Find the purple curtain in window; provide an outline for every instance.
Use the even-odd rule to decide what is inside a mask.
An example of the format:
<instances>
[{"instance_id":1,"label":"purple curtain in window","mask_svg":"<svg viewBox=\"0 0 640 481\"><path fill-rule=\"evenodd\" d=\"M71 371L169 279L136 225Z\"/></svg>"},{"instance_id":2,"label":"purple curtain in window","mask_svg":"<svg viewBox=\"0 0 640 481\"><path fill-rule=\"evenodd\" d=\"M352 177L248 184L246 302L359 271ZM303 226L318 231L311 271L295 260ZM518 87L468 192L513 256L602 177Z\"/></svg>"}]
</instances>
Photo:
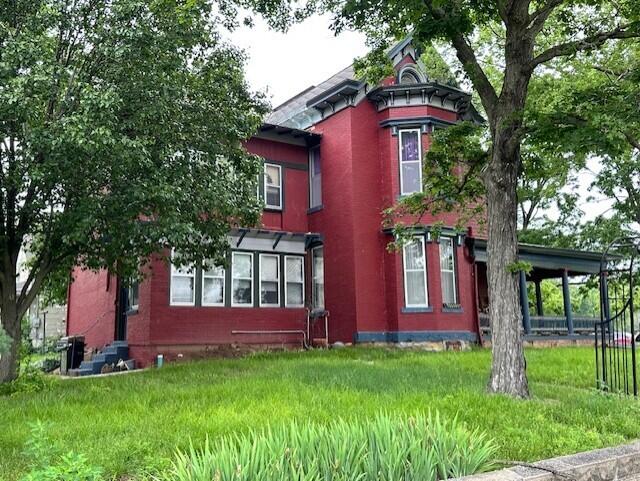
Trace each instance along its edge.
<instances>
[{"instance_id":1,"label":"purple curtain in window","mask_svg":"<svg viewBox=\"0 0 640 481\"><path fill-rule=\"evenodd\" d=\"M419 154L418 141L419 137L417 132L406 132L402 134L402 161L415 161L419 160Z\"/></svg>"}]
</instances>

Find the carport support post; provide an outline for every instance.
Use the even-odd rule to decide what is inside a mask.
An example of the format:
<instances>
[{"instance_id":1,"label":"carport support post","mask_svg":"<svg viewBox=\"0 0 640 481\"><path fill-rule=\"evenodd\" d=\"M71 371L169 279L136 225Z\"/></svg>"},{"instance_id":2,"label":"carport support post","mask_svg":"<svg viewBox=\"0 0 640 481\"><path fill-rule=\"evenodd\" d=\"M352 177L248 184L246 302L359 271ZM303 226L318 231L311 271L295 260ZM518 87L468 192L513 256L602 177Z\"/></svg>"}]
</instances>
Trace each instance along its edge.
<instances>
[{"instance_id":1,"label":"carport support post","mask_svg":"<svg viewBox=\"0 0 640 481\"><path fill-rule=\"evenodd\" d=\"M562 286L563 292L564 310L567 324L568 334L573 336L574 331L572 311L570 295L569 282L568 272L565 268L562 273Z\"/></svg>"},{"instance_id":2,"label":"carport support post","mask_svg":"<svg viewBox=\"0 0 640 481\"><path fill-rule=\"evenodd\" d=\"M544 316L544 312L543 305L541 289L541 281L536 279L535 284L536 307L536 312L538 316Z\"/></svg>"},{"instance_id":3,"label":"carport support post","mask_svg":"<svg viewBox=\"0 0 640 481\"><path fill-rule=\"evenodd\" d=\"M525 334L531 334L531 324L529 308L528 299L526 277L525 271L519 271L520 295L520 299L523 319L523 323Z\"/></svg>"}]
</instances>

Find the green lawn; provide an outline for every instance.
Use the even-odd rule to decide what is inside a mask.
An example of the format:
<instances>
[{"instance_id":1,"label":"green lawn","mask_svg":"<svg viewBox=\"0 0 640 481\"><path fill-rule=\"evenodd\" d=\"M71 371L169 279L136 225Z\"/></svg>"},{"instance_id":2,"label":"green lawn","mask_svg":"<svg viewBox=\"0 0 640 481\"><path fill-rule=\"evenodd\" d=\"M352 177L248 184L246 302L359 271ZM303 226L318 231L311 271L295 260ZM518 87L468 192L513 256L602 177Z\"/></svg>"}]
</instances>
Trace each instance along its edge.
<instances>
[{"instance_id":1,"label":"green lawn","mask_svg":"<svg viewBox=\"0 0 640 481\"><path fill-rule=\"evenodd\" d=\"M166 366L160 370L100 379L57 381L52 390L34 395L21 395L0 398L0 479L12 480L24 472L26 461L21 454L30 421L41 420L47 422L53 439L68 449L84 453L113 475L133 474L147 467L160 467L167 463L176 447L187 447L191 438L198 444L207 436L285 421L292 418L325 421L335 418L368 417L381 410L396 413L436 410L448 416L457 415L470 426L482 428L495 438L500 447L499 458L527 461L620 443L640 436L640 402L633 399L602 395L594 390L593 350L586 348L533 349L526 352L533 400L521 401L485 394L491 352L484 350L460 353L430 353L384 349L350 348L330 351L266 354L235 360L215 360Z\"/></svg>"}]
</instances>

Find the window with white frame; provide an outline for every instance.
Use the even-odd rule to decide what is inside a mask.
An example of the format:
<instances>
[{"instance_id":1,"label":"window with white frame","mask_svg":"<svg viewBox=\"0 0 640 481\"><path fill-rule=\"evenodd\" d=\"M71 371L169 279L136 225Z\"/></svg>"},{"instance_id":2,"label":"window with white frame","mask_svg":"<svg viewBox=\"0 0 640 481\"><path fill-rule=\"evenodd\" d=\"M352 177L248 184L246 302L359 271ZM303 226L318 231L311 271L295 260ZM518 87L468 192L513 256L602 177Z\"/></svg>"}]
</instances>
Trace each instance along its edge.
<instances>
[{"instance_id":1,"label":"window with white frame","mask_svg":"<svg viewBox=\"0 0 640 481\"><path fill-rule=\"evenodd\" d=\"M285 307L304 307L304 261L303 257L297 256L285 256Z\"/></svg>"},{"instance_id":2,"label":"window with white frame","mask_svg":"<svg viewBox=\"0 0 640 481\"><path fill-rule=\"evenodd\" d=\"M405 293L405 307L428 307L427 278L426 267L425 246L424 237L420 236L414 238L411 242L404 245L403 250L404 283Z\"/></svg>"},{"instance_id":3,"label":"window with white frame","mask_svg":"<svg viewBox=\"0 0 640 481\"><path fill-rule=\"evenodd\" d=\"M172 263L171 268L170 297L170 304L177 306L193 306L195 303L195 288L196 270L194 266L178 266ZM171 257L174 258L175 254L174 252Z\"/></svg>"},{"instance_id":4,"label":"window with white frame","mask_svg":"<svg viewBox=\"0 0 640 481\"><path fill-rule=\"evenodd\" d=\"M400 188L401 190L401 195L406 195L422 191L422 156L421 133L421 129L410 129L406 130L400 130L398 135L399 139Z\"/></svg>"},{"instance_id":5,"label":"window with white frame","mask_svg":"<svg viewBox=\"0 0 640 481\"><path fill-rule=\"evenodd\" d=\"M224 306L225 276L225 268L218 266L213 266L207 270L203 268L202 275L202 306Z\"/></svg>"},{"instance_id":6,"label":"window with white frame","mask_svg":"<svg viewBox=\"0 0 640 481\"><path fill-rule=\"evenodd\" d=\"M139 281L135 280L131 280L127 288L127 311L134 311L138 309L139 305Z\"/></svg>"},{"instance_id":7,"label":"window with white frame","mask_svg":"<svg viewBox=\"0 0 640 481\"><path fill-rule=\"evenodd\" d=\"M441 237L439 240L441 277L442 301L444 306L450 306L458 304L456 284L454 243L454 239L450 237Z\"/></svg>"},{"instance_id":8,"label":"window with white frame","mask_svg":"<svg viewBox=\"0 0 640 481\"><path fill-rule=\"evenodd\" d=\"M310 208L318 207L322 205L322 179L321 166L320 147L311 148L309 162L309 176L310 198Z\"/></svg>"},{"instance_id":9,"label":"window with white frame","mask_svg":"<svg viewBox=\"0 0 640 481\"><path fill-rule=\"evenodd\" d=\"M273 164L265 164L264 175L264 191L265 207L273 209L282 209L282 170L281 166Z\"/></svg>"},{"instance_id":10,"label":"window with white frame","mask_svg":"<svg viewBox=\"0 0 640 481\"><path fill-rule=\"evenodd\" d=\"M280 264L278 255L266 254L260 254L260 306L265 307L278 307L280 304Z\"/></svg>"},{"instance_id":11,"label":"window with white frame","mask_svg":"<svg viewBox=\"0 0 640 481\"><path fill-rule=\"evenodd\" d=\"M324 288L324 261L323 246L313 248L312 253L312 298L313 308L318 309L324 309L325 305Z\"/></svg>"},{"instance_id":12,"label":"window with white frame","mask_svg":"<svg viewBox=\"0 0 640 481\"><path fill-rule=\"evenodd\" d=\"M232 293L231 305L235 307L249 307L253 305L253 253L234 252L232 255L232 274L231 278L232 286Z\"/></svg>"}]
</instances>

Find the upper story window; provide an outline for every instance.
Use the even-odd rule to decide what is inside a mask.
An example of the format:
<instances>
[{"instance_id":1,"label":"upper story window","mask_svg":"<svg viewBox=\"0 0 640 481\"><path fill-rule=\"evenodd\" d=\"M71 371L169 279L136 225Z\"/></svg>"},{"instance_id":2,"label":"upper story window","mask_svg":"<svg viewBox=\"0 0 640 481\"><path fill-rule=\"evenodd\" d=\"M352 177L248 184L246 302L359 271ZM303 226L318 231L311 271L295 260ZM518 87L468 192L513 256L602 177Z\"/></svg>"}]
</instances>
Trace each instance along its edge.
<instances>
[{"instance_id":1,"label":"upper story window","mask_svg":"<svg viewBox=\"0 0 640 481\"><path fill-rule=\"evenodd\" d=\"M171 305L181 306L191 306L195 305L195 286L196 270L194 266L179 267L172 263L171 268L170 302ZM176 254L172 253L172 258Z\"/></svg>"},{"instance_id":2,"label":"upper story window","mask_svg":"<svg viewBox=\"0 0 640 481\"><path fill-rule=\"evenodd\" d=\"M322 205L322 184L321 161L319 146L310 150L309 165L309 176L310 198L310 208L318 207Z\"/></svg>"},{"instance_id":3,"label":"upper story window","mask_svg":"<svg viewBox=\"0 0 640 481\"><path fill-rule=\"evenodd\" d=\"M282 210L282 167L278 165L265 163L264 174L264 196L266 208Z\"/></svg>"},{"instance_id":4,"label":"upper story window","mask_svg":"<svg viewBox=\"0 0 640 481\"><path fill-rule=\"evenodd\" d=\"M428 307L427 275L424 237L420 236L414 238L412 242L405 244L403 248L404 285L405 303L405 307Z\"/></svg>"},{"instance_id":5,"label":"upper story window","mask_svg":"<svg viewBox=\"0 0 640 481\"><path fill-rule=\"evenodd\" d=\"M458 304L456 283L455 262L454 239L450 237L441 237L439 240L441 277L442 301L444 306L453 306Z\"/></svg>"},{"instance_id":6,"label":"upper story window","mask_svg":"<svg viewBox=\"0 0 640 481\"><path fill-rule=\"evenodd\" d=\"M318 309L324 309L325 305L324 288L324 261L323 246L313 248L312 253L312 300L313 308Z\"/></svg>"},{"instance_id":7,"label":"upper story window","mask_svg":"<svg viewBox=\"0 0 640 481\"><path fill-rule=\"evenodd\" d=\"M420 129L399 130L399 152L400 174L400 187L401 195L406 195L422 191L422 156L421 133Z\"/></svg>"}]
</instances>

